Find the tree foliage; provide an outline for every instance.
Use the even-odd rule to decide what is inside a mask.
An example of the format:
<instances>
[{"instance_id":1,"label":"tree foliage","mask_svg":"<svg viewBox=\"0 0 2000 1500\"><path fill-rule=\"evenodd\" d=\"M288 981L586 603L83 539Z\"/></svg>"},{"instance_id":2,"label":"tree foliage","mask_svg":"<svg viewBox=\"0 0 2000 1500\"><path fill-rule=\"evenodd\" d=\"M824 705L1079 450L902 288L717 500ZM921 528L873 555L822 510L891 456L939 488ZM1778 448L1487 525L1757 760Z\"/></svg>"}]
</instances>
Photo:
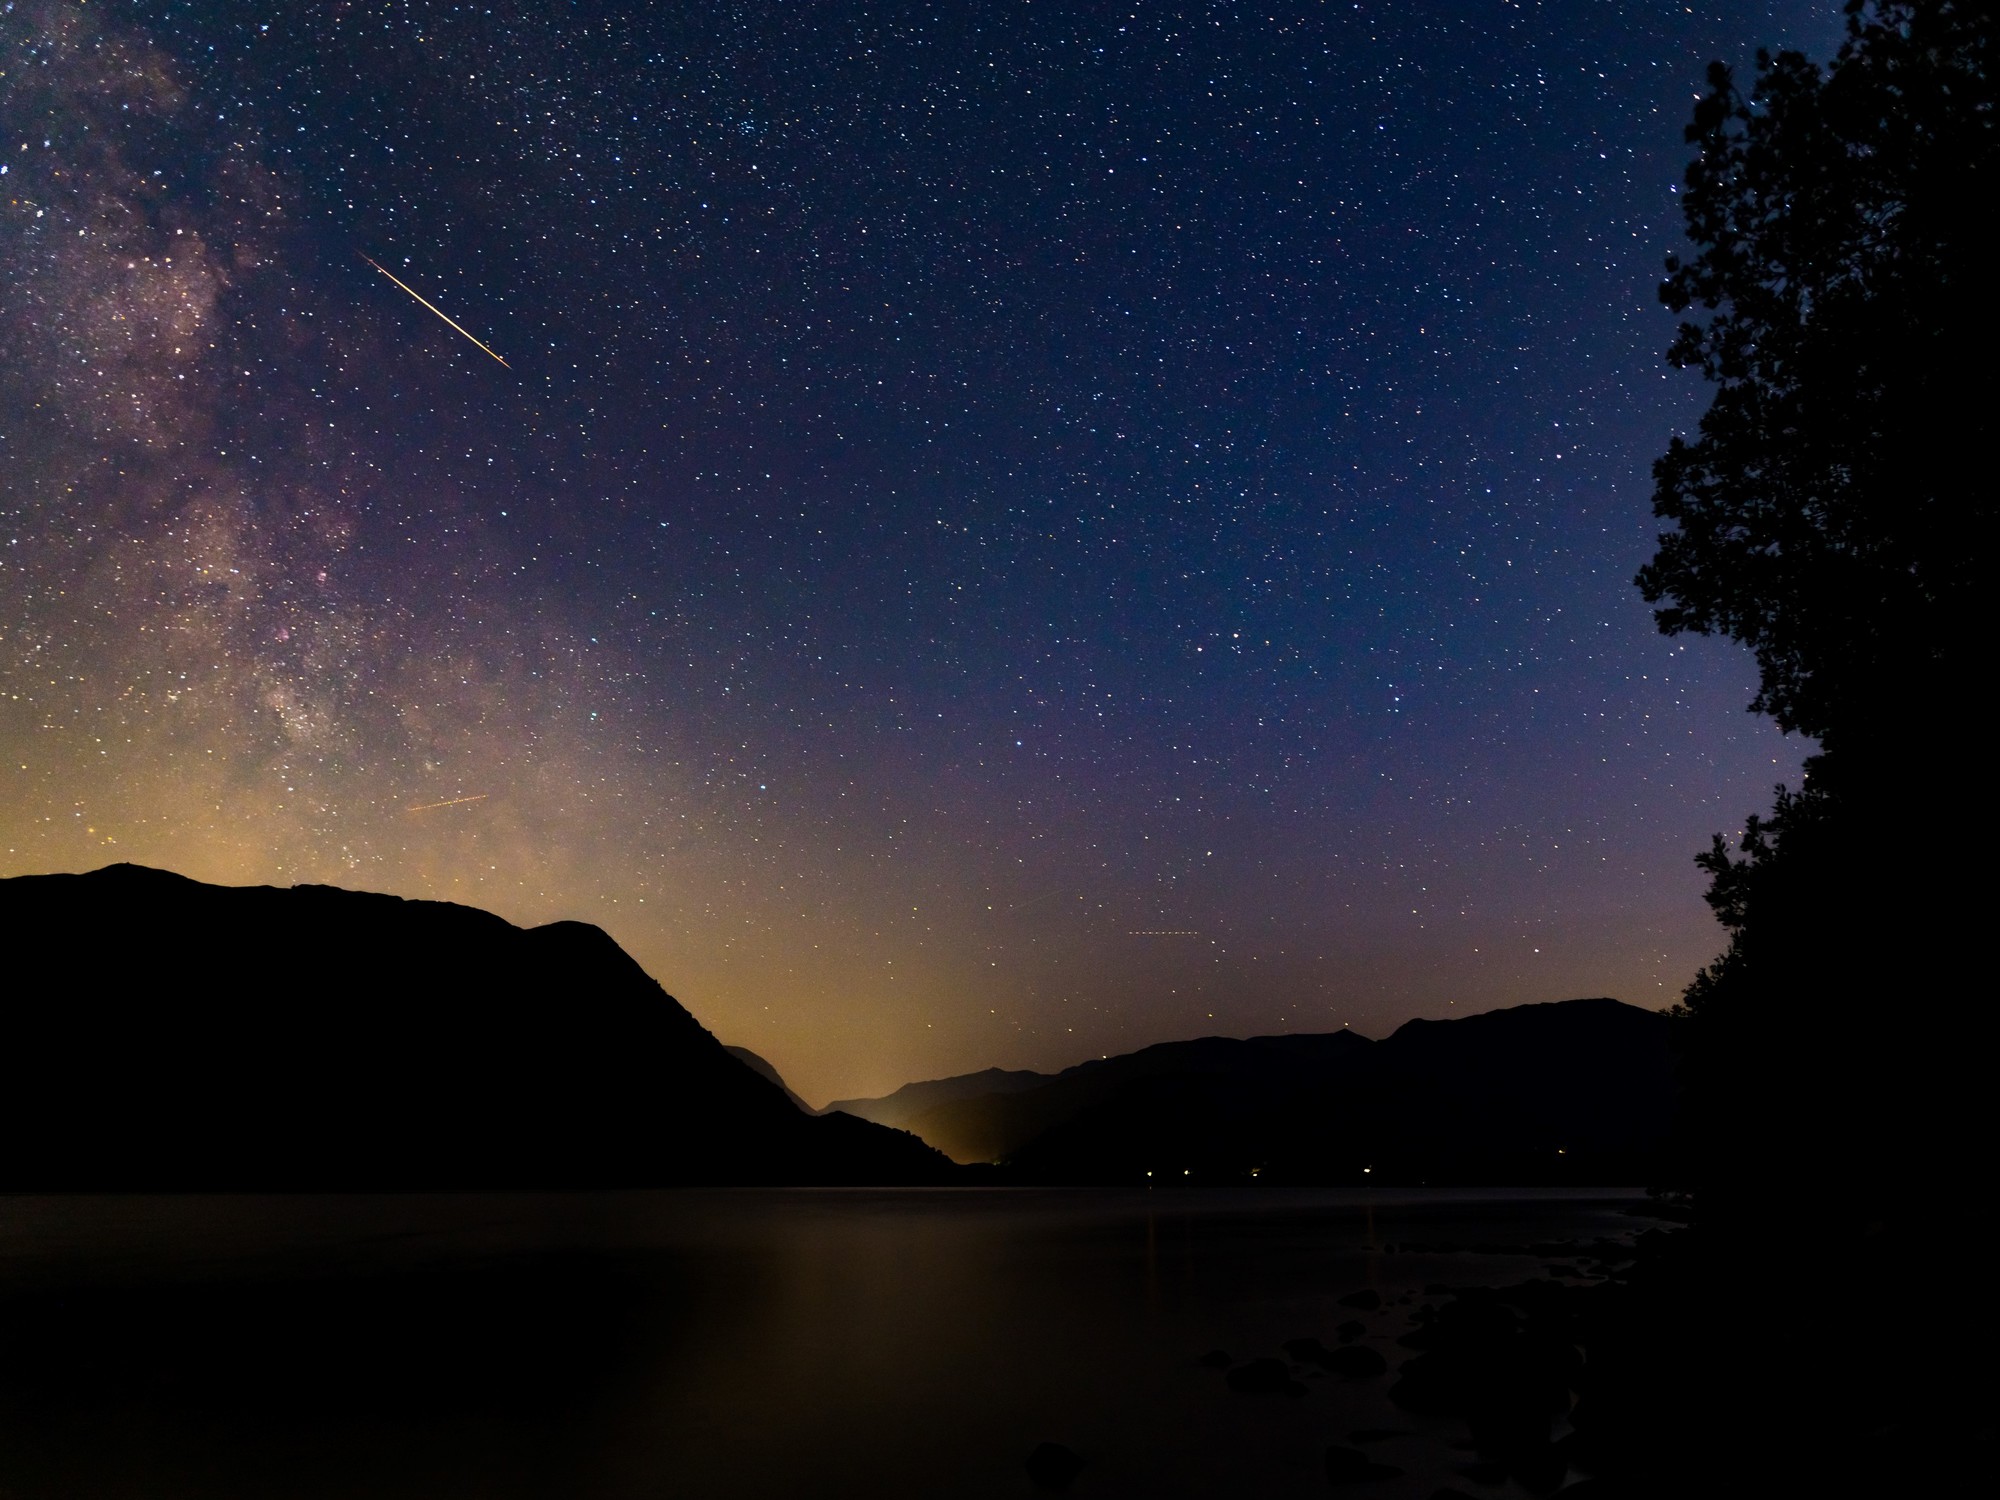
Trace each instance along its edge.
<instances>
[{"instance_id":1,"label":"tree foliage","mask_svg":"<svg viewBox=\"0 0 2000 1500\"><path fill-rule=\"evenodd\" d=\"M1938 760L1983 706L1994 636L1986 579L1994 560L1996 361L2000 356L2000 180L1992 67L1997 26L1993 0L1849 0L1845 43L1824 70L1797 53L1761 54L1748 92L1717 63L1685 136L1696 150L1683 197L1691 257L1670 263L1660 296L1683 319L1668 357L1712 382L1713 400L1693 438L1676 438L1655 467L1655 514L1673 524L1636 580L1664 631L1723 634L1753 648L1761 677L1753 708L1821 742L1804 786L1749 822L1735 853L1721 837L1700 859L1729 947L1686 991L1685 1077L1695 1117L1690 1183L1740 1216L1777 1211L1771 1187L1948 1161L1938 1142L1966 1140L1971 1081L1944 1086L1934 1042L1985 975L1983 898L1961 866L1995 837L1990 797L1955 795L1939 804Z\"/></svg>"},{"instance_id":2,"label":"tree foliage","mask_svg":"<svg viewBox=\"0 0 2000 1500\"><path fill-rule=\"evenodd\" d=\"M1683 198L1691 257L1670 265L1661 298L1683 319L1669 358L1712 382L1713 398L1696 434L1674 442L1656 465L1655 513L1672 527L1637 581L1664 631L1722 634L1754 650L1761 680L1752 707L1819 741L1805 784L1699 857L1728 948L1689 985L1679 1027L1688 1122L1684 1169L1722 1286L1742 1263L1774 1267L1765 1346L1789 1355L1759 1390L1790 1404L1753 1425L1785 1438L1710 1438L1710 1464L1659 1487L1658 1493L1767 1493L1788 1488L1953 1494L1983 1458L1951 1433L1975 1431L1983 1407L1931 1384L1855 1380L1853 1370L1945 1368L1951 1356L1935 1309L1951 1269L1985 1243L1984 1205L1962 1185L1982 1180L1990 1122L1990 897L1980 866L2000 836L1978 766L1962 748L1983 707L1994 641L1985 580L1994 560L2000 196L1993 83L1995 0L1850 0L1845 44L1824 70L1794 52L1760 56L1748 91L1716 64L1686 136L1696 151ZM1700 1392L1685 1420L1656 1428L1658 1449L1699 1428L1718 1383L1709 1362L1687 1360L1665 1323L1651 1353ZM1838 1315L1855 1288L1893 1282L1913 1295L1860 1334ZM1817 1484L1789 1468L1809 1450L1841 1455ZM1910 1256L1910 1226L1921 1214L1927 1254ZM1935 1432L1924 1473L1909 1458Z\"/></svg>"},{"instance_id":3,"label":"tree foliage","mask_svg":"<svg viewBox=\"0 0 2000 1500\"><path fill-rule=\"evenodd\" d=\"M1758 55L1756 84L1745 94L1727 67L1713 63L1686 137L1698 150L1682 200L1693 257L1671 262L1660 296L1684 320L1668 357L1714 382L1714 398L1693 441L1677 438L1656 465L1655 513L1675 525L1636 580L1665 632L1723 633L1754 649L1762 678L1753 708L1833 749L1874 739L1885 717L1905 719L1916 696L1963 675L1969 647L1989 634L1980 594L1993 543L1996 250L1995 7L1965 0L1851 0L1846 43L1825 71L1795 52Z\"/></svg>"}]
</instances>

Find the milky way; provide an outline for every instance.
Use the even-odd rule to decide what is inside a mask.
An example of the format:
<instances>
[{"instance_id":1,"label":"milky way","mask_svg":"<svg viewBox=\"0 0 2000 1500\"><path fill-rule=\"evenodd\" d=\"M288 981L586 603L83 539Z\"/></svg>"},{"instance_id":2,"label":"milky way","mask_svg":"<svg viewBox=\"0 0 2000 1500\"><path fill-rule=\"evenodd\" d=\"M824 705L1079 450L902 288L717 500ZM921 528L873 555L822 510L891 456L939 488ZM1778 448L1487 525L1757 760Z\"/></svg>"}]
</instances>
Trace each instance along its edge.
<instances>
[{"instance_id":1,"label":"milky way","mask_svg":"<svg viewBox=\"0 0 2000 1500\"><path fill-rule=\"evenodd\" d=\"M763 1050L812 1098L991 1064L1047 1067L1176 1035L1337 1028L1595 992L1666 1004L1719 943L1688 856L1795 775L1801 747L1744 714L1754 670L1728 646L1659 638L1628 580L1651 549L1646 465L1703 394L1658 358L1672 331L1652 288L1676 233L1681 128L1706 58L1786 42L1826 51L1838 7L1476 3L1436 7L748 6L684 16L593 9L15 4L0 10L0 754L0 873L143 861L222 881L328 881L602 923L722 1037ZM501 365L369 268L371 258L507 360Z\"/></svg>"}]
</instances>

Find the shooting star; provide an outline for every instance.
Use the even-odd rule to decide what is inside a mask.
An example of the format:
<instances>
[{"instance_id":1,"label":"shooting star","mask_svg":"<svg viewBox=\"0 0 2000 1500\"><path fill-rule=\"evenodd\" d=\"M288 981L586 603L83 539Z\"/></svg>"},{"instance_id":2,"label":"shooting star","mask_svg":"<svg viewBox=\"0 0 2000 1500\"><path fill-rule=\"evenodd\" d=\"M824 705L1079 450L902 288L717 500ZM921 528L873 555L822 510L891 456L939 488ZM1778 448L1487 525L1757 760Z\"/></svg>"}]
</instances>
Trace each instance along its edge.
<instances>
[{"instance_id":1,"label":"shooting star","mask_svg":"<svg viewBox=\"0 0 2000 1500\"><path fill-rule=\"evenodd\" d=\"M486 800L490 794L477 794L409 807L405 811L411 814Z\"/></svg>"},{"instance_id":2,"label":"shooting star","mask_svg":"<svg viewBox=\"0 0 2000 1500\"><path fill-rule=\"evenodd\" d=\"M506 368L512 369L506 360L437 307L369 256L362 254L361 258L428 310L432 312L451 327Z\"/></svg>"}]
</instances>

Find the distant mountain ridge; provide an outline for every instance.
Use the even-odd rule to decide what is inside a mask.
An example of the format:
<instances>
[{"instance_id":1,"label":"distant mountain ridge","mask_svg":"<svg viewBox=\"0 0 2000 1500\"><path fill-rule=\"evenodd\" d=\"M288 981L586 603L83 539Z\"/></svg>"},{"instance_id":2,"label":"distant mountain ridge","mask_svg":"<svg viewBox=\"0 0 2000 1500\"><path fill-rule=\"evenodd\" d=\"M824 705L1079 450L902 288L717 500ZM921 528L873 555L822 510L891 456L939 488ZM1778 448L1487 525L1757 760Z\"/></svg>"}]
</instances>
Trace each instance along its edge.
<instances>
[{"instance_id":1,"label":"distant mountain ridge","mask_svg":"<svg viewBox=\"0 0 2000 1500\"><path fill-rule=\"evenodd\" d=\"M791 1089L773 1064L751 1049L734 1045L724 1045L724 1051L781 1090L794 1107L809 1114L819 1114L825 1111L815 1111Z\"/></svg>"},{"instance_id":2,"label":"distant mountain ridge","mask_svg":"<svg viewBox=\"0 0 2000 1500\"><path fill-rule=\"evenodd\" d=\"M476 908L326 887L220 887L132 864L85 873L0 879L0 927L9 977L0 1008L0 1190L330 1189L639 1187L707 1183L890 1184L950 1180L956 1169L916 1138L851 1117L806 1115L773 1082L731 1055L599 928L570 921L525 930Z\"/></svg>"},{"instance_id":3,"label":"distant mountain ridge","mask_svg":"<svg viewBox=\"0 0 2000 1500\"><path fill-rule=\"evenodd\" d=\"M1007 1176L1024 1181L1114 1183L1164 1179L1293 1181L1642 1182L1658 1169L1671 1127L1676 1095L1666 1016L1610 999L1588 999L1517 1007L1443 1021L1412 1020L1380 1043L1350 1031L1242 1039L1210 1038L1159 1044L1130 1054L1088 1061L1054 1075L1008 1074L1006 1090L980 1092L981 1073L910 1086L881 1100L860 1101L868 1118L911 1131L959 1161L998 1163Z\"/></svg>"},{"instance_id":4,"label":"distant mountain ridge","mask_svg":"<svg viewBox=\"0 0 2000 1500\"><path fill-rule=\"evenodd\" d=\"M1629 1183L1651 1180L1665 1146L1675 1099L1666 1017L1606 998L1531 1005L1444 1021L1412 1021L1377 1043L1352 1032L1168 1042L1050 1074L996 1069L908 1085L883 1099L842 1101L814 1115L755 1052L723 1047L598 928L570 921L525 930L474 908L323 887L221 887L124 864L90 874L0 879L0 935L9 957L0 1028L0 1190L667 1186L685 1184L894 1184L964 1180L945 1155L989 1165L982 1180L1083 1184L1151 1181Z\"/></svg>"},{"instance_id":5,"label":"distant mountain ridge","mask_svg":"<svg viewBox=\"0 0 2000 1500\"><path fill-rule=\"evenodd\" d=\"M973 1097L1014 1093L1050 1082L1056 1075L1023 1070L1011 1071L995 1067L971 1074L907 1084L881 1099L835 1100L818 1113L842 1112L904 1130L912 1128L907 1123L942 1105Z\"/></svg>"}]
</instances>

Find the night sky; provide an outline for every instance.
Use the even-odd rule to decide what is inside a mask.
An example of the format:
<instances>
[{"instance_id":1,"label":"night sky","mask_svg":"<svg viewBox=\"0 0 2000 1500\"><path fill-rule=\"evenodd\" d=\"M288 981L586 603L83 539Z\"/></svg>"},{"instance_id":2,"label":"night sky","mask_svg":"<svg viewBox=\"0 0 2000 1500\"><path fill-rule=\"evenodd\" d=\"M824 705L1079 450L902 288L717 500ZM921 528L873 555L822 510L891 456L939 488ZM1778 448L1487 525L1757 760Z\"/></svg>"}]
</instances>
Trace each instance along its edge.
<instances>
[{"instance_id":1,"label":"night sky","mask_svg":"<svg viewBox=\"0 0 2000 1500\"><path fill-rule=\"evenodd\" d=\"M1839 5L1471 1L1430 5L245 5L0 1L0 875L139 861L226 883L322 881L603 924L719 1037L763 1051L814 1102L988 1065L1053 1067L1175 1036L1337 1029L1596 993L1661 1006L1722 946L1690 856L1794 778L1805 746L1746 713L1755 665L1729 644L1660 637L1629 579L1652 549L1648 464L1706 395L1660 359L1673 328L1653 289L1678 235L1682 132L1705 61L1782 43L1830 52ZM227 944L159 954L163 966L225 967ZM465 337L368 264L370 257L463 327Z\"/></svg>"}]
</instances>

